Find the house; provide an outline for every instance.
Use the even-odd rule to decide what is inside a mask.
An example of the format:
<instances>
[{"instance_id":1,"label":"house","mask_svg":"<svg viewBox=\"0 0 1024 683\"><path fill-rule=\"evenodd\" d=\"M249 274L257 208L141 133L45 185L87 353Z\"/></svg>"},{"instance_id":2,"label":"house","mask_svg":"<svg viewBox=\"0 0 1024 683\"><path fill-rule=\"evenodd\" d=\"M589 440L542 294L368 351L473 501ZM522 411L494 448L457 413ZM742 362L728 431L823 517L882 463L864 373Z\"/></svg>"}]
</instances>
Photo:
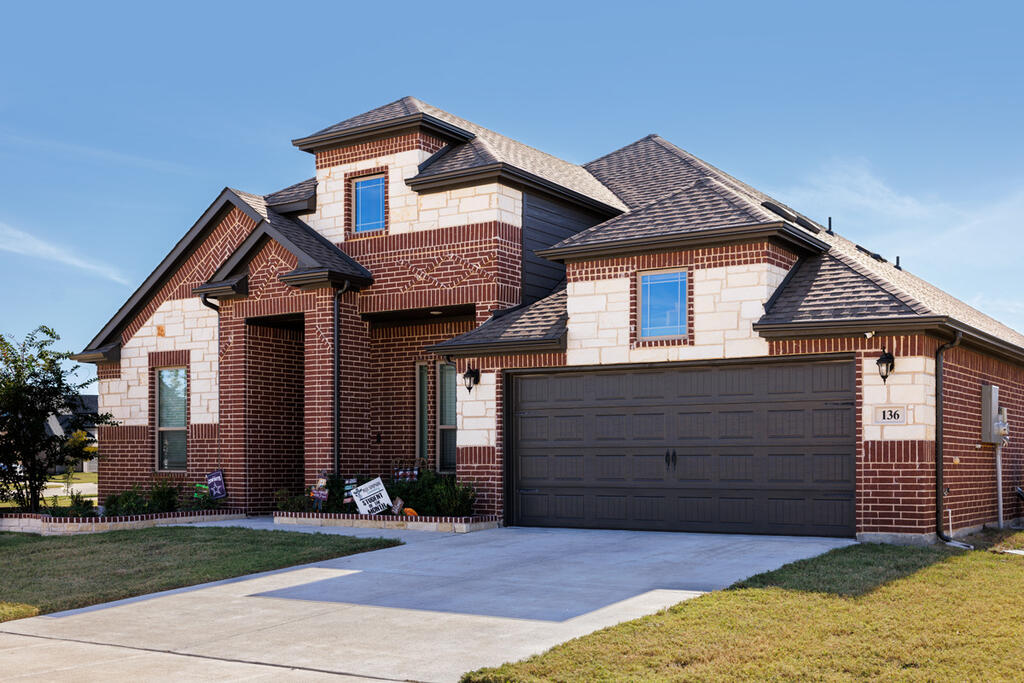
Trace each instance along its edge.
<instances>
[{"instance_id":1,"label":"house","mask_svg":"<svg viewBox=\"0 0 1024 683\"><path fill-rule=\"evenodd\" d=\"M1021 502L1012 495L1024 469L1024 449L1018 439L1001 449L1002 491L996 492L996 446L982 440L982 397L996 385L1013 434L1024 433L1024 337L885 259L653 134L581 166L561 160L408 96L292 142L315 160L315 176L265 196L226 188L77 359L97 363L101 408L121 423L101 429L100 496L148 481L156 473L190 483L223 468L232 503L254 513L269 511L274 490L312 483L320 471L385 475L418 459L477 487L480 510L519 525L827 535L910 542L931 541L946 523L958 534L996 520L1000 495L1005 520L1024 517Z\"/></svg>"},{"instance_id":2,"label":"house","mask_svg":"<svg viewBox=\"0 0 1024 683\"><path fill-rule=\"evenodd\" d=\"M47 420L45 427L46 435L53 436L70 437L72 413L59 415L51 414ZM81 413L94 414L98 412L98 394L80 394L80 408L74 413ZM93 452L97 452L97 425L87 424L83 430L92 445L88 446ZM80 463L81 471L86 472L97 472L98 462L95 457ZM63 466L58 466L53 473L60 474L66 470Z\"/></svg>"}]
</instances>

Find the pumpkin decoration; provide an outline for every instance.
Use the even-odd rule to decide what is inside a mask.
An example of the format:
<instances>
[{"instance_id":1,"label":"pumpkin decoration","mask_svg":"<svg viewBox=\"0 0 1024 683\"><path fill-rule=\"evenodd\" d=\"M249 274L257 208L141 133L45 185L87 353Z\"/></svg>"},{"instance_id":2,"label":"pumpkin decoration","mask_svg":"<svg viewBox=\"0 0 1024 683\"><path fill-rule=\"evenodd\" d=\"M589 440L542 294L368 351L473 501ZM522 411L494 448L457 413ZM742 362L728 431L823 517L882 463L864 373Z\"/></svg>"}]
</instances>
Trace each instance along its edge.
<instances>
[{"instance_id":1,"label":"pumpkin decoration","mask_svg":"<svg viewBox=\"0 0 1024 683\"><path fill-rule=\"evenodd\" d=\"M403 514L407 516L418 516L418 514L414 509L407 507L403 509Z\"/></svg>"}]
</instances>

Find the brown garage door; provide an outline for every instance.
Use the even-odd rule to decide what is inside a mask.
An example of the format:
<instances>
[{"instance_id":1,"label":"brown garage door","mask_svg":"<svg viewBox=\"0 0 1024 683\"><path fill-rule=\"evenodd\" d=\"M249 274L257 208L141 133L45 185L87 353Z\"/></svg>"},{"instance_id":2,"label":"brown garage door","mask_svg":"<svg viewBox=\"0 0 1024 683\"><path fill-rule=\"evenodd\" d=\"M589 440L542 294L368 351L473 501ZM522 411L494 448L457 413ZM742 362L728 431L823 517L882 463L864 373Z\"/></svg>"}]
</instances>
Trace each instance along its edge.
<instances>
[{"instance_id":1,"label":"brown garage door","mask_svg":"<svg viewBox=\"0 0 1024 683\"><path fill-rule=\"evenodd\" d=\"M509 472L513 497L512 521L518 525L838 536L855 535L855 372L851 361L775 363L523 374L512 376L512 458Z\"/></svg>"}]
</instances>

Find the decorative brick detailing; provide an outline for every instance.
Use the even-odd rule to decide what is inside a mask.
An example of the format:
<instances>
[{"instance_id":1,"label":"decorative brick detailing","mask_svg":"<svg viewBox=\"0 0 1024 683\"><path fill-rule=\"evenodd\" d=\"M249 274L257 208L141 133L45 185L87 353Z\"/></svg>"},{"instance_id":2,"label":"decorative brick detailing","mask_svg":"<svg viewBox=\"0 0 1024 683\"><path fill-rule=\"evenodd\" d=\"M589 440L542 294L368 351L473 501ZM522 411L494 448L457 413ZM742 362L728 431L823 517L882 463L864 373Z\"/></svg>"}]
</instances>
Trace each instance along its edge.
<instances>
[{"instance_id":1,"label":"decorative brick detailing","mask_svg":"<svg viewBox=\"0 0 1024 683\"><path fill-rule=\"evenodd\" d=\"M769 340L769 353L774 356L863 351L873 352L877 355L883 347L897 356L933 356L940 343L934 338L923 335L881 335L869 339L862 336L850 337L832 337L826 338Z\"/></svg>"},{"instance_id":2,"label":"decorative brick detailing","mask_svg":"<svg viewBox=\"0 0 1024 683\"><path fill-rule=\"evenodd\" d=\"M274 518L309 519L333 519L360 520L390 522L400 521L408 522L443 523L469 523L491 521L500 521L500 517L491 515L455 516L433 516L379 515L367 515L355 513L333 513L299 512L278 511L274 513Z\"/></svg>"},{"instance_id":3,"label":"decorative brick detailing","mask_svg":"<svg viewBox=\"0 0 1024 683\"><path fill-rule=\"evenodd\" d=\"M338 243L339 247L374 273L374 285L360 293L359 312L365 313L470 304L476 304L478 312L517 305L520 300L521 270L521 228L496 222L478 224L411 233L380 235Z\"/></svg>"},{"instance_id":4,"label":"decorative brick detailing","mask_svg":"<svg viewBox=\"0 0 1024 683\"><path fill-rule=\"evenodd\" d=\"M215 271L235 250L255 227L255 222L237 208L233 208L199 245L152 298L134 319L126 326L121 336L122 344L126 344L140 327L148 320L164 301L171 299L185 299L193 297L193 288L207 281Z\"/></svg>"},{"instance_id":5,"label":"decorative brick detailing","mask_svg":"<svg viewBox=\"0 0 1024 683\"><path fill-rule=\"evenodd\" d=\"M857 467L857 533L902 533L927 534L934 530L935 441L864 441Z\"/></svg>"},{"instance_id":6,"label":"decorative brick detailing","mask_svg":"<svg viewBox=\"0 0 1024 683\"><path fill-rule=\"evenodd\" d=\"M112 363L96 363L97 375L98 380L120 379L121 375L121 366L120 362L116 362Z\"/></svg>"},{"instance_id":7,"label":"decorative brick detailing","mask_svg":"<svg viewBox=\"0 0 1024 683\"><path fill-rule=\"evenodd\" d=\"M364 142L357 144L323 150L316 152L316 166L318 170L325 168L399 153L412 150L423 150L429 154L433 154L445 146L444 141L421 132L412 132L407 134Z\"/></svg>"},{"instance_id":8,"label":"decorative brick detailing","mask_svg":"<svg viewBox=\"0 0 1024 683\"><path fill-rule=\"evenodd\" d=\"M761 263L769 263L787 271L796 263L797 255L771 242L759 241L709 248L574 261L566 263L567 282L577 282L628 277L632 277L637 271L690 267L697 269Z\"/></svg>"},{"instance_id":9,"label":"decorative brick detailing","mask_svg":"<svg viewBox=\"0 0 1024 683\"><path fill-rule=\"evenodd\" d=\"M215 521L244 518L244 513L240 510L223 508L210 510L186 510L168 513L107 517L52 517L44 514L0 513L0 531L12 531L39 534L45 536L72 535L121 530L146 528L168 524L178 524L205 521Z\"/></svg>"},{"instance_id":10,"label":"decorative brick detailing","mask_svg":"<svg viewBox=\"0 0 1024 683\"><path fill-rule=\"evenodd\" d=\"M494 447L486 446L469 446L465 447L459 447L457 458L458 462L468 465L477 465L481 464L490 465L496 461L496 453Z\"/></svg>"},{"instance_id":11,"label":"decorative brick detailing","mask_svg":"<svg viewBox=\"0 0 1024 683\"><path fill-rule=\"evenodd\" d=\"M354 171L344 174L344 181L345 185L344 228L345 240L362 239L370 237L379 236L388 232L390 212L389 205L389 179L387 165L373 168ZM355 219L354 212L355 208L354 187L355 181L374 176L383 176L384 182L384 224L381 229L359 233L355 232L354 225Z\"/></svg>"}]
</instances>

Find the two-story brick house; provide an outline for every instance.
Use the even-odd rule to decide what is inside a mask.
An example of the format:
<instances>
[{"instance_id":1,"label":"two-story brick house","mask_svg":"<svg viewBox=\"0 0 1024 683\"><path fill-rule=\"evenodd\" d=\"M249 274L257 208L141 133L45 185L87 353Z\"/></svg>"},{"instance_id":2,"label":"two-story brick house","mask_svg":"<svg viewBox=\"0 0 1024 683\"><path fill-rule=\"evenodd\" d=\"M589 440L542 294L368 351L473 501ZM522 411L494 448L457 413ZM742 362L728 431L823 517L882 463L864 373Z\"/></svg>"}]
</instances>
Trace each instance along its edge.
<instances>
[{"instance_id":1,"label":"two-story brick house","mask_svg":"<svg viewBox=\"0 0 1024 683\"><path fill-rule=\"evenodd\" d=\"M256 513L269 510L275 489L302 487L322 470L383 475L418 458L477 486L481 512L502 513L513 524L929 539L947 509L957 531L994 521L997 505L994 446L980 443L981 385L998 384L1014 433L1024 428L1024 336L663 140L652 135L582 166L563 161L407 96L293 142L315 157L316 177L263 197L227 188L78 358L98 365L101 407L121 423L101 430L100 496L164 474L190 482L223 467L233 503ZM1013 443L1002 450L1004 517L1024 517L1013 487L1021 483L1024 449ZM875 365L883 350L895 354L894 369L884 382Z\"/></svg>"}]
</instances>

